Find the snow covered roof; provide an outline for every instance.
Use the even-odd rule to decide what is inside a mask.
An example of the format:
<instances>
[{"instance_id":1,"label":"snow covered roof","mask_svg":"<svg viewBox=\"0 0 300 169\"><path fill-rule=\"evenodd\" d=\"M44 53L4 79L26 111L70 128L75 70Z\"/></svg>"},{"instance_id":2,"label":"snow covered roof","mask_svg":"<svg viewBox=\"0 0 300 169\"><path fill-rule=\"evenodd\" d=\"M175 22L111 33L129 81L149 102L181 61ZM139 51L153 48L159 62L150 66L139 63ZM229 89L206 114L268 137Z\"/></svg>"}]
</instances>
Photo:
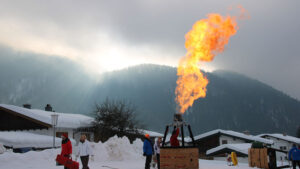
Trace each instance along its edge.
<instances>
[{"instance_id":1,"label":"snow covered roof","mask_svg":"<svg viewBox=\"0 0 300 169\"><path fill-rule=\"evenodd\" d=\"M257 136L249 135L248 135L241 133L229 130L215 129L217 130L214 130L198 135L193 138L196 140L203 139L203 138L211 136L217 134L221 134L238 138L245 140L252 141L257 141L263 143L269 144L273 144L273 141L271 140L265 139Z\"/></svg>"},{"instance_id":2,"label":"snow covered roof","mask_svg":"<svg viewBox=\"0 0 300 169\"><path fill-rule=\"evenodd\" d=\"M297 138L292 136L280 134L276 133L278 134L261 134L256 136L260 137L264 137L267 136L283 140L290 142L295 143L300 145L300 138Z\"/></svg>"},{"instance_id":3,"label":"snow covered roof","mask_svg":"<svg viewBox=\"0 0 300 169\"><path fill-rule=\"evenodd\" d=\"M91 126L92 122L94 119L90 117L84 115L78 114L65 113L61 113L55 112L57 114L58 114L58 122L57 127L60 128L74 128L87 127ZM29 109L12 105L0 104L0 107L7 109L22 115L39 121L47 124L51 126L51 116L54 112L52 112L36 109Z\"/></svg>"},{"instance_id":4,"label":"snow covered roof","mask_svg":"<svg viewBox=\"0 0 300 169\"><path fill-rule=\"evenodd\" d=\"M151 138L152 137L163 137L163 134L153 131L140 129L142 130L139 131L143 134L149 134Z\"/></svg>"},{"instance_id":5,"label":"snow covered roof","mask_svg":"<svg viewBox=\"0 0 300 169\"><path fill-rule=\"evenodd\" d=\"M229 149L229 150L233 151L246 155L248 155L248 149L251 148L251 144L249 143L244 143L242 144L224 144L214 148L207 150L206 155L211 155L218 152L222 150Z\"/></svg>"},{"instance_id":6,"label":"snow covered roof","mask_svg":"<svg viewBox=\"0 0 300 169\"><path fill-rule=\"evenodd\" d=\"M0 142L5 146L15 148L30 148L28 147L35 148L51 148L53 145L53 137L51 136L35 134L27 132L23 132L19 131L15 132L16 131L12 132L0 132ZM57 138L57 136L55 140L55 145L57 146L61 146L61 138ZM72 139L70 140L74 143L76 142Z\"/></svg>"}]
</instances>

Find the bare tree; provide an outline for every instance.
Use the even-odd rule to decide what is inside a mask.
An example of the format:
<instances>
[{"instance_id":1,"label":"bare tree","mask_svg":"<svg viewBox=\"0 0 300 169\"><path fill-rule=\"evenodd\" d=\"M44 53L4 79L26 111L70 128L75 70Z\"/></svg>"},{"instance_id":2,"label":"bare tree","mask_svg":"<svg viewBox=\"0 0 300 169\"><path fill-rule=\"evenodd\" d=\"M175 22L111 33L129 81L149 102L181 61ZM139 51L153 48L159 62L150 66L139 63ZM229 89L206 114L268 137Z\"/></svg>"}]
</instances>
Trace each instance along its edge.
<instances>
[{"instance_id":1,"label":"bare tree","mask_svg":"<svg viewBox=\"0 0 300 169\"><path fill-rule=\"evenodd\" d=\"M131 104L123 100L110 100L107 98L104 102L100 104L96 104L94 113L95 115L94 128L95 126L95 140L100 140L104 142L105 141L109 138L115 135L122 136L127 136L131 141L136 138L141 136L138 129L143 126L136 119L136 108Z\"/></svg>"}]
</instances>

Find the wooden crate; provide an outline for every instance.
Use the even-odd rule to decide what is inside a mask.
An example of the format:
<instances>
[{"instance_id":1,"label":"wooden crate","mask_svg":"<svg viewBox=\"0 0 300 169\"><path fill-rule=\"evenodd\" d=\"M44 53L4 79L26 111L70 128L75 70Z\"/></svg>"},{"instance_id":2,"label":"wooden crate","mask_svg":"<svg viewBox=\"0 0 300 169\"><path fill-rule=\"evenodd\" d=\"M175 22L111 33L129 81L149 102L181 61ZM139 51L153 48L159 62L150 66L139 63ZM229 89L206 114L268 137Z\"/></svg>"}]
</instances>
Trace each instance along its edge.
<instances>
[{"instance_id":1,"label":"wooden crate","mask_svg":"<svg viewBox=\"0 0 300 169\"><path fill-rule=\"evenodd\" d=\"M248 158L249 166L251 167L255 167L260 168L269 169L269 167L268 162L269 164L268 157L268 149L266 148L250 148L248 151Z\"/></svg>"},{"instance_id":2,"label":"wooden crate","mask_svg":"<svg viewBox=\"0 0 300 169\"><path fill-rule=\"evenodd\" d=\"M160 152L160 168L163 169L199 169L199 163L198 154L199 156L198 148L162 148Z\"/></svg>"}]
</instances>

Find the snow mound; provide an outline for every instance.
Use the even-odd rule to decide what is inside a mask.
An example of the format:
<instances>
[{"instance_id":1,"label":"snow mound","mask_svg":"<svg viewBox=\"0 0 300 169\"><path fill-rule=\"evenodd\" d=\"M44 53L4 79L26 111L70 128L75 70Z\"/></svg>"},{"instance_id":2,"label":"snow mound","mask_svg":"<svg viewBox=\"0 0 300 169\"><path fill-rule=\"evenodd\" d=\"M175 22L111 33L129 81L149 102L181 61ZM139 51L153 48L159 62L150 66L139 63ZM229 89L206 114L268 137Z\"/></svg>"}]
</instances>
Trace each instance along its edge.
<instances>
[{"instance_id":1,"label":"snow mound","mask_svg":"<svg viewBox=\"0 0 300 169\"><path fill-rule=\"evenodd\" d=\"M143 143L140 139L136 140L131 145L127 137L120 138L116 136L114 136L104 143L101 142L97 143L90 143L92 147L94 156L94 162L100 162L102 163L110 161L112 162L123 161L135 161L144 160L142 154ZM5 153L0 155L0 164L5 164L9 169L13 165L17 167L14 168L21 168L17 166L22 166L22 164L26 164L34 160L35 162L30 163L30 168L36 168L44 164L50 164L55 166L55 159L57 155L61 153L61 149L49 149L41 151L30 151L26 153L20 154L22 153L14 153L10 151L6 151ZM73 159L75 159L75 155L76 151L74 149ZM73 147L76 148L78 147Z\"/></svg>"},{"instance_id":2,"label":"snow mound","mask_svg":"<svg viewBox=\"0 0 300 169\"><path fill-rule=\"evenodd\" d=\"M53 146L53 138L52 136L36 134L27 132L19 131L8 131L10 132L2 131L4 132L0 132L0 142L4 145L8 147L17 148L31 147L38 148L49 148ZM57 138L56 136L55 140L55 144L56 146L61 145L61 138ZM72 143L75 143L75 140L71 139Z\"/></svg>"},{"instance_id":3,"label":"snow mound","mask_svg":"<svg viewBox=\"0 0 300 169\"><path fill-rule=\"evenodd\" d=\"M129 139L125 137L120 138L116 136L114 136L104 143L100 142L99 143L95 143L94 148L95 160L102 161L120 161L137 159L141 159L142 157L142 148L143 144L141 140L135 140L131 145Z\"/></svg>"},{"instance_id":4,"label":"snow mound","mask_svg":"<svg viewBox=\"0 0 300 169\"><path fill-rule=\"evenodd\" d=\"M95 161L119 161L130 160L141 159L143 143L140 139L136 140L131 145L129 139L125 137L120 138L116 136L114 136L104 143L100 142L96 143L90 143L93 151Z\"/></svg>"},{"instance_id":5,"label":"snow mound","mask_svg":"<svg viewBox=\"0 0 300 169\"><path fill-rule=\"evenodd\" d=\"M3 154L6 150L2 143L0 143L0 154Z\"/></svg>"}]
</instances>

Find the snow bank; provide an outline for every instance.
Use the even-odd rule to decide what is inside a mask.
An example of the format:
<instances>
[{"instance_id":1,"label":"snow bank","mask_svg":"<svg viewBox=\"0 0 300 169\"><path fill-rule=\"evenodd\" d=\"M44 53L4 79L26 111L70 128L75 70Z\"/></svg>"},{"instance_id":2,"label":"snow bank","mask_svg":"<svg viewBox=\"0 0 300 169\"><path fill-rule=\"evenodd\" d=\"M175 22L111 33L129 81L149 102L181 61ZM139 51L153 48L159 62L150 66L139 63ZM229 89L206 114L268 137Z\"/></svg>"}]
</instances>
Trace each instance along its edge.
<instances>
[{"instance_id":1,"label":"snow bank","mask_svg":"<svg viewBox=\"0 0 300 169\"><path fill-rule=\"evenodd\" d=\"M0 143L0 154L3 154L6 150L2 143Z\"/></svg>"},{"instance_id":2,"label":"snow bank","mask_svg":"<svg viewBox=\"0 0 300 169\"><path fill-rule=\"evenodd\" d=\"M111 168L134 169L139 169L144 167L145 158L142 155L142 148L143 144L141 140L137 140L130 144L128 139L125 137L122 138L114 137L103 143L93 143L93 148L95 156L94 161L90 161L89 164L90 168L104 169ZM0 169L16 169L20 168L29 169L41 169L39 168L47 169L51 169L64 168L62 167L57 167L54 160L57 154L59 154L61 150L59 149L49 149L42 151L31 151L23 154L10 152L7 152L3 154L0 154ZM233 166L227 166L225 161L199 160L200 168L211 169L231 169ZM233 168L242 169L250 169L247 163L243 164L239 163L239 166Z\"/></svg>"},{"instance_id":3,"label":"snow bank","mask_svg":"<svg viewBox=\"0 0 300 169\"><path fill-rule=\"evenodd\" d=\"M114 136L104 143L100 142L93 145L94 146L94 150L95 160L100 161L122 161L127 160L138 159L142 158L142 150L143 142L139 139L134 141L132 145L126 136L121 138Z\"/></svg>"},{"instance_id":4,"label":"snow bank","mask_svg":"<svg viewBox=\"0 0 300 169\"><path fill-rule=\"evenodd\" d=\"M114 136L104 143L101 142L97 143L91 143L91 144L93 151L95 161L115 161L134 160L141 159L143 158L142 153L143 142L139 139L134 141L131 145L127 137L124 137L120 138L116 136ZM26 161L26 159L32 159L47 160L51 159L52 162L55 159L56 155L60 153L61 149L47 149L49 150L37 151L32 151L22 154L10 152L3 154L5 156L0 156L0 164L2 160L7 160L18 159ZM76 151L77 147L75 147L73 152L74 154L78 151Z\"/></svg>"},{"instance_id":5,"label":"snow bank","mask_svg":"<svg viewBox=\"0 0 300 169\"><path fill-rule=\"evenodd\" d=\"M4 145L8 147L17 148L30 148L28 147L35 148L49 148L53 146L53 136L35 134L26 132L0 132L0 142ZM58 146L62 145L61 144L61 138L57 138L57 136L55 140L55 145ZM74 142L76 141L72 140L70 141Z\"/></svg>"},{"instance_id":6,"label":"snow bank","mask_svg":"<svg viewBox=\"0 0 300 169\"><path fill-rule=\"evenodd\" d=\"M0 142L4 145L11 148L52 148L53 144L53 136L43 135L26 132L20 131L11 131L9 132L0 132ZM61 145L61 138L56 137L55 140L55 145L56 147L60 147ZM73 145L77 144L75 143L77 142L73 139L69 138Z\"/></svg>"}]
</instances>

